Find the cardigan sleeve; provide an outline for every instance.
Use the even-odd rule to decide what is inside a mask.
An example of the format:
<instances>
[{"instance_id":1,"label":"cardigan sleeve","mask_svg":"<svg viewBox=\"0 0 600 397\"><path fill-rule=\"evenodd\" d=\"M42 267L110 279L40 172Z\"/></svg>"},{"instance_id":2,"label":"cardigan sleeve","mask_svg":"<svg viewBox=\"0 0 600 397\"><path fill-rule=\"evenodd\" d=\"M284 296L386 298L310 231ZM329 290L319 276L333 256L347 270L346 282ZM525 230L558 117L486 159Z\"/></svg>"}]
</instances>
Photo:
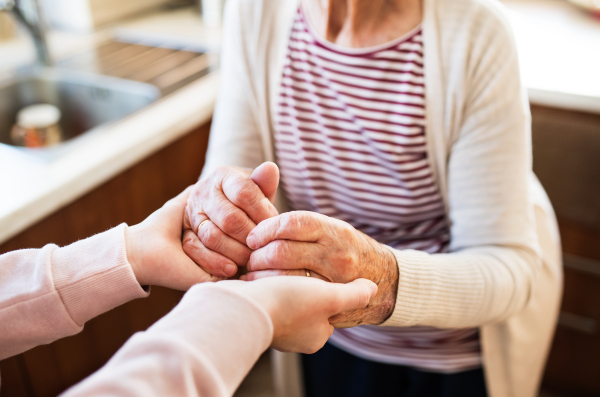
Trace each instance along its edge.
<instances>
[{"instance_id":1,"label":"cardigan sleeve","mask_svg":"<svg viewBox=\"0 0 600 397\"><path fill-rule=\"evenodd\" d=\"M393 250L399 266L399 283L395 311L383 325L396 326L426 325L444 328L474 327L503 320L525 308L535 284L541 262L529 189L531 167L530 116L521 84L515 44L510 29L499 11L483 6L483 2L470 2L472 15L463 15L466 19L475 21L466 52L456 51L447 62L466 62L462 114L455 136L451 137L447 170L449 219L451 226L450 254L431 254L408 250Z\"/></svg>"},{"instance_id":2,"label":"cardigan sleeve","mask_svg":"<svg viewBox=\"0 0 600 397\"><path fill-rule=\"evenodd\" d=\"M0 256L0 360L21 353L38 345L50 343L58 339L78 333L82 330L85 322L102 313L136 298L144 297L148 295L139 285L126 256L125 237L125 224L113 229L62 248L50 244L41 249L30 249L10 252Z\"/></svg>"},{"instance_id":3,"label":"cardigan sleeve","mask_svg":"<svg viewBox=\"0 0 600 397\"><path fill-rule=\"evenodd\" d=\"M238 0L226 1L225 9L220 71L221 75L221 81L214 112L206 161L202 174L206 175L218 167L223 165L254 168L264 162L264 156L261 137L256 117L258 113L256 91L252 82L253 68L252 29L248 20L249 16L244 14L244 10L240 5Z\"/></svg>"},{"instance_id":4,"label":"cardigan sleeve","mask_svg":"<svg viewBox=\"0 0 600 397\"><path fill-rule=\"evenodd\" d=\"M191 288L174 310L146 331L133 336L102 369L65 393L63 397L94 396L231 396L259 357L270 345L273 335L273 325L267 312L255 302L231 290L223 288L214 283L205 283Z\"/></svg>"}]
</instances>

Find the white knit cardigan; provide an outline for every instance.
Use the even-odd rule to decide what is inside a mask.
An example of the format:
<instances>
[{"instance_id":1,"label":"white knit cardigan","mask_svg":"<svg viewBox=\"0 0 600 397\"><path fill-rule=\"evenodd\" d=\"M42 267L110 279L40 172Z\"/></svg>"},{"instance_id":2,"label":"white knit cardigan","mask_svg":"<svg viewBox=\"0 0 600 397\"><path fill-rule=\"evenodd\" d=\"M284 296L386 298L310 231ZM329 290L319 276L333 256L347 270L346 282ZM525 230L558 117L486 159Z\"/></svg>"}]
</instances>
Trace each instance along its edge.
<instances>
[{"instance_id":1,"label":"white knit cardigan","mask_svg":"<svg viewBox=\"0 0 600 397\"><path fill-rule=\"evenodd\" d=\"M383 325L401 327L417 325L450 328L480 327L487 387L490 397L534 397L536 393L555 325L562 285L560 246L554 215L545 194L531 171L530 117L527 100L521 83L515 43L501 5L494 0L423 0L423 28L426 99L426 135L429 159L445 204L451 228L450 253L433 255L418 251L393 249L399 268L398 295L394 312ZM276 161L273 148L273 130L284 60L292 25L300 0L228 0L222 53L221 88L215 109L205 173L221 165L255 167L264 161ZM284 200L279 197L279 209L285 210Z\"/></svg>"}]
</instances>

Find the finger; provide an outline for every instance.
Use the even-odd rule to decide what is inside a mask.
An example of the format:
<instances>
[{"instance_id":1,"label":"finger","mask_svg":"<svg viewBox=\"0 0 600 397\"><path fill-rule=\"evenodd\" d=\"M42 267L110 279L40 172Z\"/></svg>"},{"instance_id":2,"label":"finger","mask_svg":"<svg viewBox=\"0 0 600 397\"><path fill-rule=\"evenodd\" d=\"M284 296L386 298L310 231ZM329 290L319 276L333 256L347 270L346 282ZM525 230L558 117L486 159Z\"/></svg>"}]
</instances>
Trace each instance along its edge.
<instances>
[{"instance_id":1,"label":"finger","mask_svg":"<svg viewBox=\"0 0 600 397\"><path fill-rule=\"evenodd\" d=\"M189 200L185 209L183 221L183 230L188 230L196 231L202 222L208 219L207 215L202 211L194 210L193 205L190 205Z\"/></svg>"},{"instance_id":2,"label":"finger","mask_svg":"<svg viewBox=\"0 0 600 397\"><path fill-rule=\"evenodd\" d=\"M347 310L362 308L366 307L377 292L377 285L371 281L366 279L358 279L346 284L331 283L323 286L329 290L332 304L330 308L330 314L331 316Z\"/></svg>"},{"instance_id":3,"label":"finger","mask_svg":"<svg viewBox=\"0 0 600 397\"><path fill-rule=\"evenodd\" d=\"M269 270L280 269L313 269L318 272L324 274L326 273L323 267L325 263L322 259L325 254L323 246L318 244L284 240L275 240L263 247L251 253L247 266L249 271Z\"/></svg>"},{"instance_id":4,"label":"finger","mask_svg":"<svg viewBox=\"0 0 600 397\"><path fill-rule=\"evenodd\" d=\"M306 270L265 270L261 271L250 272L240 278L241 280L248 281L252 281L257 280L263 278L279 276L294 276L307 277ZM314 271L310 271L310 278L313 278L329 282L329 280L320 274Z\"/></svg>"},{"instance_id":5,"label":"finger","mask_svg":"<svg viewBox=\"0 0 600 397\"><path fill-rule=\"evenodd\" d=\"M269 201L273 202L277 189L279 182L279 170L276 164L272 162L265 162L258 167L253 171L251 175L251 179L257 184L263 193Z\"/></svg>"},{"instance_id":6,"label":"finger","mask_svg":"<svg viewBox=\"0 0 600 397\"><path fill-rule=\"evenodd\" d=\"M237 265L230 259L205 247L194 232L190 230L185 230L183 237L183 249L186 255L189 257L198 265L213 276L226 277L232 277L237 271Z\"/></svg>"},{"instance_id":7,"label":"finger","mask_svg":"<svg viewBox=\"0 0 600 397\"><path fill-rule=\"evenodd\" d=\"M207 217L220 229L225 233L236 240L245 245L246 239L250 232L256 225L243 210L231 203L222 193L217 191L214 196L204 203L204 210Z\"/></svg>"},{"instance_id":8,"label":"finger","mask_svg":"<svg viewBox=\"0 0 600 397\"><path fill-rule=\"evenodd\" d=\"M203 282L217 282L226 278L209 274L200 267L183 252L179 252L173 257L169 258L169 262L177 265L177 269L171 267L166 269L164 273L161 277L161 281L164 281L171 280L167 283L169 288L186 291L194 285ZM161 285L161 282L154 284L157 285Z\"/></svg>"},{"instance_id":9,"label":"finger","mask_svg":"<svg viewBox=\"0 0 600 397\"><path fill-rule=\"evenodd\" d=\"M205 247L212 251L220 254L230 259L239 266L246 266L247 263L252 252L247 246L230 237L222 231L211 221L201 223L197 233L199 239Z\"/></svg>"},{"instance_id":10,"label":"finger","mask_svg":"<svg viewBox=\"0 0 600 397\"><path fill-rule=\"evenodd\" d=\"M207 219L206 215L203 208L201 196L201 189L200 184L203 182L201 181L191 187L186 206L183 225L183 229L190 229L195 231L203 220Z\"/></svg>"},{"instance_id":11,"label":"finger","mask_svg":"<svg viewBox=\"0 0 600 397\"><path fill-rule=\"evenodd\" d=\"M163 204L162 208L169 212L169 213L174 212L181 214L181 218L183 218L184 209L185 209L190 192L193 186L189 186L185 190L175 197L169 200Z\"/></svg>"},{"instance_id":12,"label":"finger","mask_svg":"<svg viewBox=\"0 0 600 397\"><path fill-rule=\"evenodd\" d=\"M229 201L242 210L257 224L266 219L278 215L278 212L268 198L263 193L260 188L249 176L242 173L230 173L223 178L222 183L222 191Z\"/></svg>"},{"instance_id":13,"label":"finger","mask_svg":"<svg viewBox=\"0 0 600 397\"><path fill-rule=\"evenodd\" d=\"M264 246L274 240L291 240L309 242L316 242L322 235L328 223L328 217L313 212L305 211L292 211L263 221L255 228L250 233L246 241L247 245L252 249L257 249Z\"/></svg>"},{"instance_id":14,"label":"finger","mask_svg":"<svg viewBox=\"0 0 600 397\"><path fill-rule=\"evenodd\" d=\"M156 217L160 213L167 217L169 220L166 230L169 236L178 236L178 241L181 237L182 224L185 223L185 208L187 204L187 200L191 190L192 186L187 188L177 196L169 200L158 210L149 217L147 218Z\"/></svg>"}]
</instances>

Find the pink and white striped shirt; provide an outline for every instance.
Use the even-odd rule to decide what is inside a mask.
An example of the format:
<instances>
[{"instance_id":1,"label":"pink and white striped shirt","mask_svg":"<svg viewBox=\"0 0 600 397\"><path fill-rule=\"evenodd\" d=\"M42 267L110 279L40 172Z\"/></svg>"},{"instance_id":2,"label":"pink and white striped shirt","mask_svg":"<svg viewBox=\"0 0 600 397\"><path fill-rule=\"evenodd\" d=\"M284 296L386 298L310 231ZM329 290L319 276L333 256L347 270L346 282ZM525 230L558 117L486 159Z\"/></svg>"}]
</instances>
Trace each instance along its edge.
<instances>
[{"instance_id":1,"label":"pink and white striped shirt","mask_svg":"<svg viewBox=\"0 0 600 397\"><path fill-rule=\"evenodd\" d=\"M400 249L415 249L433 253L445 252L451 239L441 196L435 183L427 156L425 133L425 98L422 36L420 27L389 43L365 49L342 48L315 36L300 7L292 30L282 79L275 135L276 154L281 172L282 186L292 209L314 211L345 221L381 243ZM446 330L427 327L394 328L364 326L336 331L330 340L333 344L353 354L374 361L411 366L441 372L456 372L481 366L481 356L478 329Z\"/></svg>"}]
</instances>

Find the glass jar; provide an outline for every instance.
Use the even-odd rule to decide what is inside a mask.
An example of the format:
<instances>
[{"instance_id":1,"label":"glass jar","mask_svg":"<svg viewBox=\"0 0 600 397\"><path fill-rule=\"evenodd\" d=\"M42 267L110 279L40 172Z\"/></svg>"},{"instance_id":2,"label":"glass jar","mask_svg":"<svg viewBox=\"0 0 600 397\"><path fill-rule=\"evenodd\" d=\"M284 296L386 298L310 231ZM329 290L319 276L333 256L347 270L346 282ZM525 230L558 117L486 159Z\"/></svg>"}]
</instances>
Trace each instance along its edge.
<instances>
[{"instance_id":1,"label":"glass jar","mask_svg":"<svg viewBox=\"0 0 600 397\"><path fill-rule=\"evenodd\" d=\"M21 109L17 115L17 121L11 131L11 137L14 145L30 148L39 148L54 145L62 141L62 131L59 125L61 114L60 110L54 105L46 104L37 104Z\"/></svg>"}]
</instances>

